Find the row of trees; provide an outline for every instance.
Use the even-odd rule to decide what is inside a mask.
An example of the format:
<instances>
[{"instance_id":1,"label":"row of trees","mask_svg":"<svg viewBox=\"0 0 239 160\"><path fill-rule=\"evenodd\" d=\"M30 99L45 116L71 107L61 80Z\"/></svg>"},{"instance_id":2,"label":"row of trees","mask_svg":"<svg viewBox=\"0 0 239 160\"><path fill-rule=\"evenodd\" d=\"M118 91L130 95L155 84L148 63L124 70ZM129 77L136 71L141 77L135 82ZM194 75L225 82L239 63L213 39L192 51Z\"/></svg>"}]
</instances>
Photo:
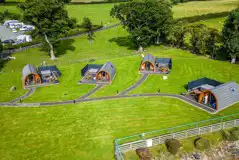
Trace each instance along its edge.
<instances>
[{"instance_id":1,"label":"row of trees","mask_svg":"<svg viewBox=\"0 0 239 160\"><path fill-rule=\"evenodd\" d=\"M169 44L177 47L189 49L194 53L204 55L209 55L214 58L218 53L226 54L230 55L232 61L230 62L235 63L237 57L239 57L239 9L233 10L229 15L225 23L221 34L217 29L209 28L204 25L185 26L185 22L177 21L173 19L172 7L169 1L163 0L144 0L139 2L136 1L128 3L120 4L113 7L110 14L120 20L129 33L130 34L130 38L135 46L139 48L140 52L142 47L146 47L150 45L159 44Z\"/></svg>"},{"instance_id":2,"label":"row of trees","mask_svg":"<svg viewBox=\"0 0 239 160\"><path fill-rule=\"evenodd\" d=\"M2 12L0 12L0 23L3 23L5 19L13 19L18 20L22 17L20 15L16 13L12 13L7 10L6 10Z\"/></svg>"}]
</instances>

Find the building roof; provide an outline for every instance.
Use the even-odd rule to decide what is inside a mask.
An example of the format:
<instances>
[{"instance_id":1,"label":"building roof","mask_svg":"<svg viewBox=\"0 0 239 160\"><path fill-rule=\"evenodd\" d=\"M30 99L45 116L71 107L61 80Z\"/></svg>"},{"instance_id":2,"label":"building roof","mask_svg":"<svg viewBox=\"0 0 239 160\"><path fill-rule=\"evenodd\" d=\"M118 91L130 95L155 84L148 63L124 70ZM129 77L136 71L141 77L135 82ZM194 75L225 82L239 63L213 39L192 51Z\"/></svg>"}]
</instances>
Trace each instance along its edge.
<instances>
[{"instance_id":1,"label":"building roof","mask_svg":"<svg viewBox=\"0 0 239 160\"><path fill-rule=\"evenodd\" d=\"M111 81L113 80L116 74L116 69L114 65L110 62L106 62L108 63L105 63L99 71L99 72L104 71L108 73L110 77Z\"/></svg>"},{"instance_id":2,"label":"building roof","mask_svg":"<svg viewBox=\"0 0 239 160\"><path fill-rule=\"evenodd\" d=\"M238 102L239 102L239 85L235 82L228 82L223 84L222 84L218 86L211 90L214 95L216 96L218 105L218 110L220 110L227 107L232 105Z\"/></svg>"},{"instance_id":3,"label":"building roof","mask_svg":"<svg viewBox=\"0 0 239 160\"><path fill-rule=\"evenodd\" d=\"M11 39L13 40L17 38L17 35L15 34L9 29L4 26L0 26L0 39L3 41Z\"/></svg>"},{"instance_id":4,"label":"building roof","mask_svg":"<svg viewBox=\"0 0 239 160\"><path fill-rule=\"evenodd\" d=\"M81 75L84 76L85 76L85 73L90 70L92 71L92 69L98 70L95 72L97 72L101 69L103 65L95 64L87 64L81 71Z\"/></svg>"},{"instance_id":5,"label":"building roof","mask_svg":"<svg viewBox=\"0 0 239 160\"><path fill-rule=\"evenodd\" d=\"M155 61L156 63L169 64L171 63L171 58L156 58Z\"/></svg>"},{"instance_id":6,"label":"building roof","mask_svg":"<svg viewBox=\"0 0 239 160\"><path fill-rule=\"evenodd\" d=\"M189 82L188 85L188 90L191 90L202 86L203 85L207 84L208 85L215 87L222 84L222 83L205 77L203 78Z\"/></svg>"},{"instance_id":7,"label":"building roof","mask_svg":"<svg viewBox=\"0 0 239 160\"><path fill-rule=\"evenodd\" d=\"M28 64L23 68L22 73L22 81L24 81L25 77L31 74L37 74L38 76L37 70L34 68L35 67L29 64Z\"/></svg>"},{"instance_id":8,"label":"building roof","mask_svg":"<svg viewBox=\"0 0 239 160\"><path fill-rule=\"evenodd\" d=\"M53 72L58 74L53 74L58 77L61 76L61 73L56 66L40 66L39 68L38 66L38 70L41 74L45 74L43 73L48 74L50 70L51 73L53 73Z\"/></svg>"},{"instance_id":9,"label":"building roof","mask_svg":"<svg viewBox=\"0 0 239 160\"><path fill-rule=\"evenodd\" d=\"M150 55L152 54L146 54L148 55L144 56L142 63L147 62L147 61L153 63L151 64L155 64L155 60L154 56Z\"/></svg>"}]
</instances>

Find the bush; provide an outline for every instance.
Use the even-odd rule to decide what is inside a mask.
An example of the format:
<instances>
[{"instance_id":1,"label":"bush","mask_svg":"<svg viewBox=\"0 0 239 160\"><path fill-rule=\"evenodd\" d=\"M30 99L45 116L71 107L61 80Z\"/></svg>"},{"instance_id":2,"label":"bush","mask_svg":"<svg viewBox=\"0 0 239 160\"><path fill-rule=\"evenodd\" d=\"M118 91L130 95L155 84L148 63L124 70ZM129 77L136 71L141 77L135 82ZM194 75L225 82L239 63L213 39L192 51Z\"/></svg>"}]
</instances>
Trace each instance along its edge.
<instances>
[{"instance_id":1,"label":"bush","mask_svg":"<svg viewBox=\"0 0 239 160\"><path fill-rule=\"evenodd\" d=\"M239 140L239 129L238 128L234 128L228 131L221 130L221 134L222 134L224 140L233 141Z\"/></svg>"},{"instance_id":2,"label":"bush","mask_svg":"<svg viewBox=\"0 0 239 160\"><path fill-rule=\"evenodd\" d=\"M237 128L233 128L230 132L230 138L232 141L236 141L239 140L239 129Z\"/></svg>"},{"instance_id":3,"label":"bush","mask_svg":"<svg viewBox=\"0 0 239 160\"><path fill-rule=\"evenodd\" d=\"M165 142L165 146L166 144L167 149L170 153L174 155L177 154L177 153L182 145L181 144L178 140L174 139L167 139Z\"/></svg>"},{"instance_id":4,"label":"bush","mask_svg":"<svg viewBox=\"0 0 239 160\"><path fill-rule=\"evenodd\" d=\"M196 148L202 150L209 149L210 148L210 144L209 140L199 137L200 138L196 138L194 142L195 149Z\"/></svg>"},{"instance_id":5,"label":"bush","mask_svg":"<svg viewBox=\"0 0 239 160\"><path fill-rule=\"evenodd\" d=\"M151 160L152 159L152 155L150 151L146 148L138 148L140 149L136 149L136 153L139 157L140 160Z\"/></svg>"}]
</instances>

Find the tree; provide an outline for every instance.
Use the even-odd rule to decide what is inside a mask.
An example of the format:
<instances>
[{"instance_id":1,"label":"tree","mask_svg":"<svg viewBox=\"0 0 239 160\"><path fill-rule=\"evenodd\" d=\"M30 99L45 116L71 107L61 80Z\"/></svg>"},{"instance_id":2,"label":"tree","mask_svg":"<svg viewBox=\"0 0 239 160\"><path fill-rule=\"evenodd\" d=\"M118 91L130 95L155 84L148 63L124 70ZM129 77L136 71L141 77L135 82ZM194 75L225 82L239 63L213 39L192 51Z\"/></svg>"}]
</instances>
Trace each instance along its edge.
<instances>
[{"instance_id":1,"label":"tree","mask_svg":"<svg viewBox=\"0 0 239 160\"><path fill-rule=\"evenodd\" d=\"M91 20L87 17L85 17L84 16L83 21L81 25L81 27L85 28L86 29L88 33L88 37L87 38L90 43L94 40L94 36L93 27Z\"/></svg>"},{"instance_id":2,"label":"tree","mask_svg":"<svg viewBox=\"0 0 239 160\"><path fill-rule=\"evenodd\" d=\"M209 31L208 35L209 34L208 40L207 38L206 42L207 54L211 56L211 58L214 58L219 51L219 50L221 46L221 35L219 31L213 28L210 28Z\"/></svg>"},{"instance_id":3,"label":"tree","mask_svg":"<svg viewBox=\"0 0 239 160\"><path fill-rule=\"evenodd\" d=\"M205 25L201 24L193 26L192 27L191 32L191 36L190 40L191 46L193 53L199 54L202 55L206 55L207 51L207 46L206 41L208 40L209 36L207 33L208 33L208 29Z\"/></svg>"},{"instance_id":4,"label":"tree","mask_svg":"<svg viewBox=\"0 0 239 160\"><path fill-rule=\"evenodd\" d=\"M0 40L0 53L2 53L3 49L3 45L1 39Z\"/></svg>"},{"instance_id":5,"label":"tree","mask_svg":"<svg viewBox=\"0 0 239 160\"><path fill-rule=\"evenodd\" d=\"M113 7L110 14L113 17L115 17L120 20L129 33L132 41L138 48L145 47L151 44L157 44L165 41L170 31L172 24L173 20L171 6L169 2L165 0L144 0L142 1L135 1L133 2L120 4Z\"/></svg>"},{"instance_id":6,"label":"tree","mask_svg":"<svg viewBox=\"0 0 239 160\"><path fill-rule=\"evenodd\" d=\"M33 33L33 36L35 36L39 37L42 41L47 43L50 51L50 55L52 60L56 59L54 51L54 47L58 44L60 37L68 33L70 29L72 29L76 27L76 20L74 19L70 19L67 12L64 7L65 1L63 0L26 0L25 3L20 3L19 7L23 12L23 16L24 20L30 23L36 27L36 28Z\"/></svg>"},{"instance_id":7,"label":"tree","mask_svg":"<svg viewBox=\"0 0 239 160\"><path fill-rule=\"evenodd\" d=\"M186 34L190 32L190 31L189 27L185 26L185 22L181 21L180 21L173 23L175 24L171 29L170 33L167 38L169 43L177 47L181 48L185 46L185 42L184 44Z\"/></svg>"},{"instance_id":8,"label":"tree","mask_svg":"<svg viewBox=\"0 0 239 160\"><path fill-rule=\"evenodd\" d=\"M224 26L222 32L223 44L225 48L230 55L231 59L231 63L235 63L236 61L236 57L238 57L239 55L239 20L239 8L233 10L229 15L224 24Z\"/></svg>"}]
</instances>

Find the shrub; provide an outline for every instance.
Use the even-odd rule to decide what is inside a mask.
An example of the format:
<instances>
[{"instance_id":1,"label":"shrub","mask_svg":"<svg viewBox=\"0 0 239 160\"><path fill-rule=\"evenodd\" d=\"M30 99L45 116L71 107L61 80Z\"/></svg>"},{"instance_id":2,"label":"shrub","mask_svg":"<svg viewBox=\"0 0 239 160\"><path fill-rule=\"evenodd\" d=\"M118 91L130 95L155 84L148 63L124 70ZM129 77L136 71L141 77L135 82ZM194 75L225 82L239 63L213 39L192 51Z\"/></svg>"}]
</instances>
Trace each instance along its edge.
<instances>
[{"instance_id":1,"label":"shrub","mask_svg":"<svg viewBox=\"0 0 239 160\"><path fill-rule=\"evenodd\" d=\"M209 140L199 137L200 138L196 138L194 142L195 149L196 148L202 150L209 149L210 148L210 144Z\"/></svg>"},{"instance_id":2,"label":"shrub","mask_svg":"<svg viewBox=\"0 0 239 160\"><path fill-rule=\"evenodd\" d=\"M167 139L165 142L165 144L167 148L167 149L170 153L174 155L177 154L177 153L179 150L181 146L181 144L178 140L174 139Z\"/></svg>"},{"instance_id":3,"label":"shrub","mask_svg":"<svg viewBox=\"0 0 239 160\"><path fill-rule=\"evenodd\" d=\"M140 160L151 160L152 156L151 152L146 148L138 148L140 149L136 149L136 153L139 157Z\"/></svg>"},{"instance_id":4,"label":"shrub","mask_svg":"<svg viewBox=\"0 0 239 160\"><path fill-rule=\"evenodd\" d=\"M234 128L228 131L222 130L221 129L221 133L222 135L224 140L233 141L239 140L239 129L238 128Z\"/></svg>"},{"instance_id":5,"label":"shrub","mask_svg":"<svg viewBox=\"0 0 239 160\"><path fill-rule=\"evenodd\" d=\"M234 141L239 140L239 129L237 128L233 128L230 132L230 140Z\"/></svg>"}]
</instances>

